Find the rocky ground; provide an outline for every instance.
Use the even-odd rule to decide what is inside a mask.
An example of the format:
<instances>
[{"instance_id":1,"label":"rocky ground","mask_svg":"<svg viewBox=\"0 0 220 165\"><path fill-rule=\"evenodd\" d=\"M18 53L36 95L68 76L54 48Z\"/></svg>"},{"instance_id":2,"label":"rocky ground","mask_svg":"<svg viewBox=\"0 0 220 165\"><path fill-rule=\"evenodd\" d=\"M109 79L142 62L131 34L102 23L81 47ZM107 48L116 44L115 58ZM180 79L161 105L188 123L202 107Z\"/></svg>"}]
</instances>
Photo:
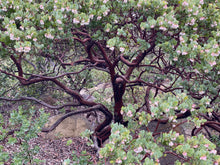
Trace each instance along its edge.
<instances>
[{"instance_id":1,"label":"rocky ground","mask_svg":"<svg viewBox=\"0 0 220 165\"><path fill-rule=\"evenodd\" d=\"M40 147L40 149L38 153L34 156L34 158L42 160L42 161L41 165L59 165L63 164L64 160L69 159L71 160L71 163L75 163L72 160L73 155L73 151L75 151L76 152L74 154L78 157L80 157L80 153L85 150L87 151L87 154L91 156L91 161L93 158L95 162L96 158L96 153L95 149L87 145L85 139L81 138L70 138L50 139L46 139L42 136L44 135L39 135L39 137L32 139L29 143L30 147L36 146L36 145ZM2 151L10 153L18 152L20 147L20 144L9 145L5 143L6 144L0 144L4 146L4 150ZM67 146L67 141L70 141L68 140L72 140L72 144L68 145ZM10 165L10 162L5 162L5 165Z\"/></svg>"}]
</instances>

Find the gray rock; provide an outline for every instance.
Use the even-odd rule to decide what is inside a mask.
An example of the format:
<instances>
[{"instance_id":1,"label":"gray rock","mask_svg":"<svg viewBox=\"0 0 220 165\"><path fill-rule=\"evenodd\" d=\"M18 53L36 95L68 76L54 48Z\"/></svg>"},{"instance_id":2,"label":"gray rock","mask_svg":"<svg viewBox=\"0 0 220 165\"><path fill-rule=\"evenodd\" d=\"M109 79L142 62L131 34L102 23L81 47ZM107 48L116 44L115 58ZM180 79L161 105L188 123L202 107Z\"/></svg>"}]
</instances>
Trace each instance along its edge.
<instances>
[{"instance_id":1,"label":"gray rock","mask_svg":"<svg viewBox=\"0 0 220 165\"><path fill-rule=\"evenodd\" d=\"M60 123L54 130L46 134L45 133L45 138L52 139L54 139L64 137L79 137L81 133L85 131L86 129L90 129L90 126L86 118L83 117L79 115L75 115L67 118ZM47 128L53 125L63 114L60 114L49 118L48 120L49 120L47 124L46 122L45 128Z\"/></svg>"}]
</instances>

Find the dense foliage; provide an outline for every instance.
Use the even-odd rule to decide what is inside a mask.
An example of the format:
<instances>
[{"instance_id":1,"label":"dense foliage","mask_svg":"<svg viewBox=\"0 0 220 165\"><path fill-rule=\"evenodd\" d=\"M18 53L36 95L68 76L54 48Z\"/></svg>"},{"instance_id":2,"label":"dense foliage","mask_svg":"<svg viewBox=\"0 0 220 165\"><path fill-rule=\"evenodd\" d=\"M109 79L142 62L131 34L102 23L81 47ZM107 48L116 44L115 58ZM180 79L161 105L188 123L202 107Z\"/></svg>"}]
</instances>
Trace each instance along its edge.
<instances>
[{"instance_id":1,"label":"dense foliage","mask_svg":"<svg viewBox=\"0 0 220 165\"><path fill-rule=\"evenodd\" d=\"M30 100L40 103L47 107L60 109L66 106L85 106L85 111L101 111L107 117L96 129L93 135L97 137L99 145L110 136L110 142L100 152L100 159L110 158L111 163L126 164L142 163L146 164L159 163L159 159L163 154L170 153L178 156L181 161L186 163L211 164L220 162L220 158L216 154L215 145L201 135L194 137L185 137L177 133L172 129L166 133L161 133L159 138L155 132L139 129L147 126L151 121L166 122L172 123L173 128L181 124L178 119L185 118L184 122L193 123L194 128L191 135L196 135L203 129L210 128L220 133L219 101L220 85L220 3L216 0L102 0L79 0L75 1L63 0L0 0L0 65L1 100L13 101ZM81 89L94 87L99 83L110 81L114 97L111 103L102 101L102 96L97 96L95 101L86 100L80 93ZM52 90L58 91L53 93L55 97L71 97L71 103L66 104L64 99L56 106L43 102L40 96ZM116 124L110 126L112 118Z\"/></svg>"}]
</instances>

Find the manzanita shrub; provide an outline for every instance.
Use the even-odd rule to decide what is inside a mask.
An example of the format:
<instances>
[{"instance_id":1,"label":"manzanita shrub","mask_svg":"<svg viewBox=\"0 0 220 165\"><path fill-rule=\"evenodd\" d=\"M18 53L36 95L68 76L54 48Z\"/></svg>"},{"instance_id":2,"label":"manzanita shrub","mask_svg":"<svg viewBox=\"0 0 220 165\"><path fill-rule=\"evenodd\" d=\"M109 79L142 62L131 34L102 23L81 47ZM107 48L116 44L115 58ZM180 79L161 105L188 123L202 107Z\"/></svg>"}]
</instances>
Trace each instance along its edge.
<instances>
[{"instance_id":1,"label":"manzanita shrub","mask_svg":"<svg viewBox=\"0 0 220 165\"><path fill-rule=\"evenodd\" d=\"M172 154L178 157L178 160L174 164L182 164L184 161L184 164L219 164L220 159L220 155L217 155L216 146L207 139L204 135L200 134L197 136L190 137L186 137L182 134L176 132L172 130L166 133L161 133L156 139L152 132L147 131L143 129L152 119L151 115L144 114L145 112L137 114L138 121L133 119L133 115L135 111L132 105L127 106L129 107L123 108L124 112L128 114L129 117L127 118L130 123L127 128L122 125L116 123L112 125L112 131L111 135L109 139L109 143L105 145L105 147L100 150L99 157L103 164L106 159L113 164L143 164L147 165L165 163L158 160L163 156L167 156L167 154Z\"/></svg>"},{"instance_id":2,"label":"manzanita shrub","mask_svg":"<svg viewBox=\"0 0 220 165\"><path fill-rule=\"evenodd\" d=\"M74 1L66 0L0 0L0 77L1 83L0 100L12 101L31 100L53 109L61 109L67 106L84 107L86 112L95 111L101 111L105 116L105 120L97 126L92 136L97 137L99 146L109 137L110 142L100 151L100 162L109 161L114 164L146 164L159 163L161 157L171 153L180 159L176 164L219 164L219 159L215 146L208 139L220 132L219 102L220 82L220 4L218 0L78 0ZM104 103L101 92L94 101L88 100L79 93L82 88L95 87L97 79L100 75L105 78L104 83L107 79L112 89L112 102ZM40 89L51 89L71 97L66 105L64 98L57 106L43 102L40 97ZM158 121L158 123L171 123L172 129L165 133L148 131L147 127L151 121ZM179 119L185 119L184 123L193 124L192 137L187 137L174 131L181 123ZM198 135L202 131L206 131L209 136ZM27 89L35 86L35 91Z\"/></svg>"}]
</instances>

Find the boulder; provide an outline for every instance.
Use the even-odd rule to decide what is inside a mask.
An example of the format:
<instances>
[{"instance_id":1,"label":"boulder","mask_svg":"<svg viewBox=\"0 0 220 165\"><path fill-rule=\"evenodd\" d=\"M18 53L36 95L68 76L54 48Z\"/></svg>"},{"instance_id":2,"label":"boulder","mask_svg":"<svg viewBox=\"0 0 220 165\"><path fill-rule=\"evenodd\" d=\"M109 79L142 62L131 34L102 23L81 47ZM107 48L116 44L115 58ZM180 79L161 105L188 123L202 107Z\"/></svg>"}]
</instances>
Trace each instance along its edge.
<instances>
[{"instance_id":1,"label":"boulder","mask_svg":"<svg viewBox=\"0 0 220 165\"><path fill-rule=\"evenodd\" d=\"M82 116L78 115L76 115L67 118L60 123L54 130L50 132L45 134L45 138L52 139L56 138L69 137L79 137L81 133L85 131L86 129L90 129L90 126L86 118ZM47 123L45 124L45 128L47 128L53 125L59 118L63 116L63 114L58 114L60 115L53 116L49 118Z\"/></svg>"}]
</instances>

